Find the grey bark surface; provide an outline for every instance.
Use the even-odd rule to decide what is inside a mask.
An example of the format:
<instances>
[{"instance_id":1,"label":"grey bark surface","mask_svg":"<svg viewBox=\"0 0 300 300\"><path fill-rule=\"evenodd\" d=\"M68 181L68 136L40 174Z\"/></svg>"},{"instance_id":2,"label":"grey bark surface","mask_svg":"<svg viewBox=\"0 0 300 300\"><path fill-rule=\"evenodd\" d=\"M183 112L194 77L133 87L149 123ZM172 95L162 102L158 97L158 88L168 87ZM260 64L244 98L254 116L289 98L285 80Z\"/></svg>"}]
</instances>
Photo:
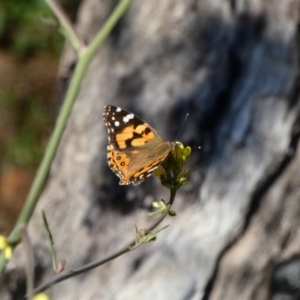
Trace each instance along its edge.
<instances>
[{"instance_id":1,"label":"grey bark surface","mask_svg":"<svg viewBox=\"0 0 300 300\"><path fill-rule=\"evenodd\" d=\"M147 216L152 200L168 199L168 193L160 187L156 179L149 179L140 186L119 187L117 178L107 166L106 157L107 132L102 119L103 106L109 104L116 105L132 111L155 127L168 140L174 140L186 113L191 113L178 140L189 145L202 146L201 151L194 150L190 160L190 184L179 192L174 205L177 216L163 222L172 226L159 234L157 240L90 272L58 284L53 289L53 299L170 299L174 300L193 299L254 299L291 300L300 298L300 153L299 140L300 124L298 27L299 23L299 1L229 1L211 0L193 1L154 0L150 1L135 1L93 61L84 80L46 186L29 227L29 232L34 245L39 281L43 282L51 276L51 262L40 216L41 209L45 210L54 237L58 258L67 260L67 269L71 270L87 263L107 256L125 245L134 238L135 224L142 229L153 221ZM112 9L111 1L86 0L82 4L78 18L78 30L87 41L91 40ZM22 279L23 257L21 247L10 265L0 292L0 299L12 299L17 293L12 283ZM71 49L67 49L62 61L61 76L68 77L74 57Z\"/></svg>"}]
</instances>

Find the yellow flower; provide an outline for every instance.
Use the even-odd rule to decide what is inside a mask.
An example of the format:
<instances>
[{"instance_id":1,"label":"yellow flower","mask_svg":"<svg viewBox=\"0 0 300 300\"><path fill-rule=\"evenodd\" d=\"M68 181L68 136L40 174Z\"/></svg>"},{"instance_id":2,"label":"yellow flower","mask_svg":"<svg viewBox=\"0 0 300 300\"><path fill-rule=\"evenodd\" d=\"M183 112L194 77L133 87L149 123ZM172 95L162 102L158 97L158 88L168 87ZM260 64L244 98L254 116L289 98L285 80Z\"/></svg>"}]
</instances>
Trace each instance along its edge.
<instances>
[{"instance_id":1,"label":"yellow flower","mask_svg":"<svg viewBox=\"0 0 300 300\"><path fill-rule=\"evenodd\" d=\"M0 235L0 251L3 251L4 257L6 260L10 260L12 256L12 249L8 242L7 238L4 236Z\"/></svg>"},{"instance_id":2,"label":"yellow flower","mask_svg":"<svg viewBox=\"0 0 300 300\"><path fill-rule=\"evenodd\" d=\"M35 295L34 294L33 300L48 300L49 299L47 295L44 293L39 293Z\"/></svg>"}]
</instances>

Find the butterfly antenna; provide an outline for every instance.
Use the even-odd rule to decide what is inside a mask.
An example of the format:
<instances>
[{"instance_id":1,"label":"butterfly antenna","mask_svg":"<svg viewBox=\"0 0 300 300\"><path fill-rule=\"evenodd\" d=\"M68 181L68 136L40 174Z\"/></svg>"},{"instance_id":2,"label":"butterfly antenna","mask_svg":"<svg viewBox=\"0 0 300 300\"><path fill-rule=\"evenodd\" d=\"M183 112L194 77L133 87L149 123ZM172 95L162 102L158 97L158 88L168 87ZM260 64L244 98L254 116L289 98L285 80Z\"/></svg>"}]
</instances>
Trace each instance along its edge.
<instances>
[{"instance_id":1,"label":"butterfly antenna","mask_svg":"<svg viewBox=\"0 0 300 300\"><path fill-rule=\"evenodd\" d=\"M180 128L180 130L179 130L177 135L175 141L177 141L177 139L182 130L183 127L189 115L189 113L187 113L183 122ZM201 149L201 146L197 146L195 147L195 146L191 148L199 149L197 150Z\"/></svg>"},{"instance_id":2,"label":"butterfly antenna","mask_svg":"<svg viewBox=\"0 0 300 300\"><path fill-rule=\"evenodd\" d=\"M187 113L183 122L180 128L176 137L175 141L177 141L177 139L182 130L183 127L189 115L189 113Z\"/></svg>"}]
</instances>

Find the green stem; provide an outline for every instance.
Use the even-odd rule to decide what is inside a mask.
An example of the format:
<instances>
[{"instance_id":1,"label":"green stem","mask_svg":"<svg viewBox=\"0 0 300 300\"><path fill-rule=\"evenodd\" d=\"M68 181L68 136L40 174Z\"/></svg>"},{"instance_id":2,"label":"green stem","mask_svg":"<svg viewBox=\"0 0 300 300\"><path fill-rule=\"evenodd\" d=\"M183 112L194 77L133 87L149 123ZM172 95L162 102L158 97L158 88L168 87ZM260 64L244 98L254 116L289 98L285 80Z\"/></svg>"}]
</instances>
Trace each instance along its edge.
<instances>
[{"instance_id":1,"label":"green stem","mask_svg":"<svg viewBox=\"0 0 300 300\"><path fill-rule=\"evenodd\" d=\"M75 49L78 53L86 46L84 42L80 36L77 33L72 23L61 7L58 4L55 0L45 0L45 1L51 9L53 14L56 16L58 21L59 21L63 34Z\"/></svg>"},{"instance_id":2,"label":"green stem","mask_svg":"<svg viewBox=\"0 0 300 300\"><path fill-rule=\"evenodd\" d=\"M52 261L53 269L55 273L57 270L57 262L56 255L54 247L54 242L52 236L46 216L45 212L42 209L42 218L45 232L46 232L47 237L49 245Z\"/></svg>"}]
</instances>

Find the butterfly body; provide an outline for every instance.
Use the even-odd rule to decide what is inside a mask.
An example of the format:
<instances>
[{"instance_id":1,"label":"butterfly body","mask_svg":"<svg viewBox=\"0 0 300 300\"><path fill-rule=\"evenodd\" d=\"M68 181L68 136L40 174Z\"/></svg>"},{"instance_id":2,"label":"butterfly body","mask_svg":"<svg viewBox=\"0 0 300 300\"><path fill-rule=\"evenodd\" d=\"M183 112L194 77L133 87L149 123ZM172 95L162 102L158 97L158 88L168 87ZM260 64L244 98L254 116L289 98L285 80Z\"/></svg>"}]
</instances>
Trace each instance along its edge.
<instances>
[{"instance_id":1,"label":"butterfly body","mask_svg":"<svg viewBox=\"0 0 300 300\"><path fill-rule=\"evenodd\" d=\"M133 114L121 108L113 106L104 106L103 118L108 131L108 138L107 155L108 165L112 170L120 179L120 185L125 185L131 183L135 185L139 184L145 180L176 147L176 142L168 142L163 139L154 128Z\"/></svg>"}]
</instances>

